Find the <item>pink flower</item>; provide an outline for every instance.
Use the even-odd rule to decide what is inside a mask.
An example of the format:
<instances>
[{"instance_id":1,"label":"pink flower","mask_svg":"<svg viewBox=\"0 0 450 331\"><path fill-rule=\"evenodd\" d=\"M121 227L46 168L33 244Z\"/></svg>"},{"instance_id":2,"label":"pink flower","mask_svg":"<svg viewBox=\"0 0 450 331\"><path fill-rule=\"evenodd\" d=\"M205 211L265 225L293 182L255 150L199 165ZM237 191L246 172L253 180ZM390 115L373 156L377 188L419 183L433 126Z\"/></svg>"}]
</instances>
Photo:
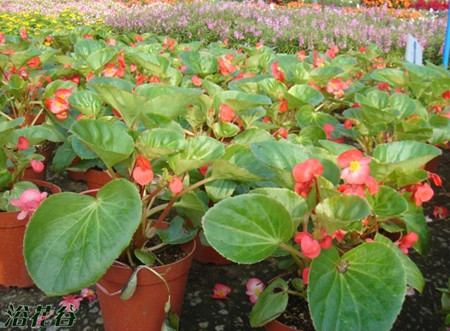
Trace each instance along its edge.
<instances>
[{"instance_id":1,"label":"pink flower","mask_svg":"<svg viewBox=\"0 0 450 331\"><path fill-rule=\"evenodd\" d=\"M228 122L232 121L235 116L235 114L233 108L225 104L221 104L219 107L219 116L220 120L224 122Z\"/></svg>"},{"instance_id":2,"label":"pink flower","mask_svg":"<svg viewBox=\"0 0 450 331\"><path fill-rule=\"evenodd\" d=\"M343 80L339 78L335 79L331 79L327 84L327 89L326 87L327 92L332 93L337 98L341 98L345 94L344 90L348 89L349 85L345 82L341 81Z\"/></svg>"},{"instance_id":3,"label":"pink flower","mask_svg":"<svg viewBox=\"0 0 450 331\"><path fill-rule=\"evenodd\" d=\"M312 235L306 232L298 232L294 238L295 242L300 245L301 251L304 256L308 258L313 259L320 255L321 247L318 241L313 238Z\"/></svg>"},{"instance_id":4,"label":"pink flower","mask_svg":"<svg viewBox=\"0 0 450 331\"><path fill-rule=\"evenodd\" d=\"M169 184L169 188L173 195L174 194L180 193L183 189L183 183L180 177L173 177L170 183Z\"/></svg>"},{"instance_id":5,"label":"pink flower","mask_svg":"<svg viewBox=\"0 0 450 331\"><path fill-rule=\"evenodd\" d=\"M339 51L339 50L338 46L331 46L331 48L325 52L325 55L331 58L332 59L334 59L336 55Z\"/></svg>"},{"instance_id":6,"label":"pink flower","mask_svg":"<svg viewBox=\"0 0 450 331\"><path fill-rule=\"evenodd\" d=\"M232 64L232 62L234 59L234 55L232 54L228 54L224 56L220 58L219 58L218 62L221 74L225 76L226 75L234 72L237 70L237 66Z\"/></svg>"},{"instance_id":7,"label":"pink flower","mask_svg":"<svg viewBox=\"0 0 450 331\"><path fill-rule=\"evenodd\" d=\"M313 54L313 62L314 68L323 67L324 65L325 58L319 58L319 54L317 50L315 50Z\"/></svg>"},{"instance_id":8,"label":"pink flower","mask_svg":"<svg viewBox=\"0 0 450 331\"><path fill-rule=\"evenodd\" d=\"M57 118L63 120L67 118L68 116L68 111L70 107L69 103L65 100L61 98L56 97L54 98L47 98L45 104L50 111L55 114Z\"/></svg>"},{"instance_id":9,"label":"pink flower","mask_svg":"<svg viewBox=\"0 0 450 331\"><path fill-rule=\"evenodd\" d=\"M144 157L140 155L138 155L136 160L137 166L136 165L133 171L133 177L136 182L140 185L146 185L152 181L154 176L152 169L152 166L149 160Z\"/></svg>"},{"instance_id":10,"label":"pink flower","mask_svg":"<svg viewBox=\"0 0 450 331\"><path fill-rule=\"evenodd\" d=\"M43 171L45 167L43 162L33 159L32 159L30 163L31 168L32 166L33 171L39 173Z\"/></svg>"},{"instance_id":11,"label":"pink flower","mask_svg":"<svg viewBox=\"0 0 450 331\"><path fill-rule=\"evenodd\" d=\"M334 142L339 143L343 143L344 140L343 137L335 138L332 137L332 133L336 130L335 129L334 125L330 124L324 124L323 127L322 127L325 132L327 136L327 139Z\"/></svg>"},{"instance_id":12,"label":"pink flower","mask_svg":"<svg viewBox=\"0 0 450 331\"><path fill-rule=\"evenodd\" d=\"M90 302L96 299L96 297L97 297L95 293L92 289L88 288L84 288L83 290L82 288L81 294L82 298L85 298L89 300L89 302Z\"/></svg>"},{"instance_id":13,"label":"pink flower","mask_svg":"<svg viewBox=\"0 0 450 331\"><path fill-rule=\"evenodd\" d=\"M307 56L306 57L306 52L304 51L299 51L297 55L297 59L301 61L303 61Z\"/></svg>"},{"instance_id":14,"label":"pink flower","mask_svg":"<svg viewBox=\"0 0 450 331\"><path fill-rule=\"evenodd\" d=\"M292 173L293 176L296 181L296 183L294 187L294 191L304 197L308 195L311 188L317 175L321 175L324 169L321 163L316 159L309 159L304 162L299 163L293 168Z\"/></svg>"},{"instance_id":15,"label":"pink flower","mask_svg":"<svg viewBox=\"0 0 450 331\"><path fill-rule=\"evenodd\" d=\"M338 230L337 230L333 233L332 238L336 238L336 239L339 243L343 241L344 235L345 235L347 231L345 231L340 229Z\"/></svg>"},{"instance_id":16,"label":"pink flower","mask_svg":"<svg viewBox=\"0 0 450 331\"><path fill-rule=\"evenodd\" d=\"M247 282L246 287L247 290L246 293L248 295L251 302L254 303L256 302L260 294L261 294L265 287L262 281L256 278L252 278Z\"/></svg>"},{"instance_id":17,"label":"pink flower","mask_svg":"<svg viewBox=\"0 0 450 331\"><path fill-rule=\"evenodd\" d=\"M307 285L309 282L309 277L310 267L307 267L303 269L302 274L302 279L304 284Z\"/></svg>"},{"instance_id":18,"label":"pink flower","mask_svg":"<svg viewBox=\"0 0 450 331\"><path fill-rule=\"evenodd\" d=\"M28 40L27 32L25 28L20 28L20 35L22 39L27 40Z\"/></svg>"},{"instance_id":19,"label":"pink flower","mask_svg":"<svg viewBox=\"0 0 450 331\"><path fill-rule=\"evenodd\" d=\"M219 283L216 283L214 289L213 288L213 293L211 297L217 299L227 299L227 295L231 292L231 289L227 286L223 284Z\"/></svg>"},{"instance_id":20,"label":"pink flower","mask_svg":"<svg viewBox=\"0 0 450 331\"><path fill-rule=\"evenodd\" d=\"M25 150L29 148L29 142L27 138L23 136L19 136L18 138L17 147L18 150Z\"/></svg>"},{"instance_id":21,"label":"pink flower","mask_svg":"<svg viewBox=\"0 0 450 331\"><path fill-rule=\"evenodd\" d=\"M366 197L364 187L363 185L354 185L346 183L338 187L337 190L342 193L348 195L356 195L361 197L364 198Z\"/></svg>"},{"instance_id":22,"label":"pink flower","mask_svg":"<svg viewBox=\"0 0 450 331\"><path fill-rule=\"evenodd\" d=\"M285 139L287 139L288 135L288 134L287 130L283 127L282 127L278 129L276 133L278 134Z\"/></svg>"},{"instance_id":23,"label":"pink flower","mask_svg":"<svg viewBox=\"0 0 450 331\"><path fill-rule=\"evenodd\" d=\"M338 165L342 168L344 168L341 173L341 178L345 180L350 184L364 184L369 177L370 169L368 165L371 161L370 157L364 157L362 152L358 150L349 150L345 152L338 156L337 161Z\"/></svg>"},{"instance_id":24,"label":"pink flower","mask_svg":"<svg viewBox=\"0 0 450 331\"><path fill-rule=\"evenodd\" d=\"M83 297L78 295L69 295L67 296L63 296L63 300L58 304L61 306L63 306L67 308L65 310L68 312L73 312L79 308L80 304L80 303L83 299Z\"/></svg>"},{"instance_id":25,"label":"pink flower","mask_svg":"<svg viewBox=\"0 0 450 331\"><path fill-rule=\"evenodd\" d=\"M444 206L435 206L433 210L432 215L437 219L442 219L448 216L449 214L449 210Z\"/></svg>"},{"instance_id":26,"label":"pink flower","mask_svg":"<svg viewBox=\"0 0 450 331\"><path fill-rule=\"evenodd\" d=\"M29 188L22 193L19 199L14 199L11 201L11 205L15 206L21 209L21 211L18 215L17 219L22 220L26 218L29 214L31 216L41 203L48 196L47 192L41 192L37 189L33 188Z\"/></svg>"}]
</instances>

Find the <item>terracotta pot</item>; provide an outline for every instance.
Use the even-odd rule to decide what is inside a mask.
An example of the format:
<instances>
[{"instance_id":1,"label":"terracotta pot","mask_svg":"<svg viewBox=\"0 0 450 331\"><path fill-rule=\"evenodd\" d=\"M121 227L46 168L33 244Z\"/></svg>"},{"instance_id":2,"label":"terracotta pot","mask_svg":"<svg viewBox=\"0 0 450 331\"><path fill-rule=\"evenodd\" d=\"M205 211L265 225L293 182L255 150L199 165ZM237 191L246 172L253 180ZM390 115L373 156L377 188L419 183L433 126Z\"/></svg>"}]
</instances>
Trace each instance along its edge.
<instances>
[{"instance_id":1,"label":"terracotta pot","mask_svg":"<svg viewBox=\"0 0 450 331\"><path fill-rule=\"evenodd\" d=\"M46 115L45 110L43 113L39 114L39 116L36 115L38 114L29 114L25 115L25 117L24 126L30 126L34 121L34 125L38 125L44 123L45 119L46 119ZM37 120L36 118L37 116Z\"/></svg>"},{"instance_id":2,"label":"terracotta pot","mask_svg":"<svg viewBox=\"0 0 450 331\"><path fill-rule=\"evenodd\" d=\"M99 170L91 169L89 169L85 174L84 178L87 184L89 190L94 189L98 189L102 187L107 183L112 180L112 177L110 176L108 172Z\"/></svg>"},{"instance_id":3,"label":"terracotta pot","mask_svg":"<svg viewBox=\"0 0 450 331\"><path fill-rule=\"evenodd\" d=\"M68 173L70 178L75 181L85 181L85 175L86 173L82 171L75 171L69 170Z\"/></svg>"},{"instance_id":4,"label":"terracotta pot","mask_svg":"<svg viewBox=\"0 0 450 331\"><path fill-rule=\"evenodd\" d=\"M110 295L120 290L128 280L132 272L130 267L115 264L108 269L105 275L101 278L97 284L97 292L100 306L106 331L160 331L165 317L164 306L168 297L167 289L162 281L150 271L144 269L138 272L137 280L137 285L135 293L128 301L121 301L119 294ZM180 315L188 273L193 258L193 254L195 247L195 241L190 242L180 246L188 254L182 259L168 265L152 268L157 272L164 277L170 286L171 294L171 308L176 314Z\"/></svg>"},{"instance_id":5,"label":"terracotta pot","mask_svg":"<svg viewBox=\"0 0 450 331\"><path fill-rule=\"evenodd\" d=\"M11 286L26 287L30 287L34 285L33 281L28 274L25 264L23 254L23 241L24 235L29 218L22 220L17 220L18 212L0 212L0 284L7 287ZM53 194L61 192L61 189L57 186L50 183L37 180L30 180L37 185L50 189Z\"/></svg>"},{"instance_id":6,"label":"terracotta pot","mask_svg":"<svg viewBox=\"0 0 450 331\"><path fill-rule=\"evenodd\" d=\"M426 170L433 173L437 173L442 157L443 156L439 155L425 164L425 170Z\"/></svg>"},{"instance_id":7,"label":"terracotta pot","mask_svg":"<svg viewBox=\"0 0 450 331\"><path fill-rule=\"evenodd\" d=\"M266 331L302 331L297 329L289 327L282 323L276 320L275 320L265 325L265 327Z\"/></svg>"},{"instance_id":8,"label":"terracotta pot","mask_svg":"<svg viewBox=\"0 0 450 331\"><path fill-rule=\"evenodd\" d=\"M233 262L227 259L218 253L213 247L209 246L202 245L201 241L198 235L194 239L196 243L196 248L194 254L194 260L201 263L210 263L218 265L227 265L233 263Z\"/></svg>"}]
</instances>

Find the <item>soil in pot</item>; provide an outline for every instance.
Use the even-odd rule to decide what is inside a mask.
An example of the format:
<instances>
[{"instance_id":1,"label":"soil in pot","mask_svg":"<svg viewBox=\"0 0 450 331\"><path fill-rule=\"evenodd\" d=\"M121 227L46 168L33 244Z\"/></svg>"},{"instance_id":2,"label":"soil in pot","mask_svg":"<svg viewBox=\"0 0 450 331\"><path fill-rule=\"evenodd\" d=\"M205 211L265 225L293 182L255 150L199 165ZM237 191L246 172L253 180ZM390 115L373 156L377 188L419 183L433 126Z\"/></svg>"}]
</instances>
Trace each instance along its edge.
<instances>
[{"instance_id":1,"label":"soil in pot","mask_svg":"<svg viewBox=\"0 0 450 331\"><path fill-rule=\"evenodd\" d=\"M269 323L266 327L266 331L287 331L292 330L311 331L315 331L309 312L308 304L307 304L306 300L300 297L294 296L289 296L288 306L285 312L273 323Z\"/></svg>"},{"instance_id":2,"label":"soil in pot","mask_svg":"<svg viewBox=\"0 0 450 331\"><path fill-rule=\"evenodd\" d=\"M126 330L141 331L160 331L165 316L164 306L168 298L166 286L155 274L148 270L144 269L138 272L136 290L132 297L126 301L121 300L119 294L111 295L122 289L132 273L132 269L129 266L114 264L97 283L97 290L100 306L102 312L105 330L110 331L121 331ZM180 315L188 273L193 257L196 242L192 241L183 245L164 248L157 255L159 260L163 263L176 259L177 261L152 268L157 272L168 282L171 292L171 308L176 314Z\"/></svg>"},{"instance_id":3,"label":"soil in pot","mask_svg":"<svg viewBox=\"0 0 450 331\"><path fill-rule=\"evenodd\" d=\"M0 285L7 287L11 286L28 287L35 285L28 274L25 264L23 254L23 241L24 235L29 218L22 220L17 220L18 212L1 212L0 216ZM36 180L30 180L38 186L41 192L45 191L52 195L62 191L58 186L47 182Z\"/></svg>"}]
</instances>

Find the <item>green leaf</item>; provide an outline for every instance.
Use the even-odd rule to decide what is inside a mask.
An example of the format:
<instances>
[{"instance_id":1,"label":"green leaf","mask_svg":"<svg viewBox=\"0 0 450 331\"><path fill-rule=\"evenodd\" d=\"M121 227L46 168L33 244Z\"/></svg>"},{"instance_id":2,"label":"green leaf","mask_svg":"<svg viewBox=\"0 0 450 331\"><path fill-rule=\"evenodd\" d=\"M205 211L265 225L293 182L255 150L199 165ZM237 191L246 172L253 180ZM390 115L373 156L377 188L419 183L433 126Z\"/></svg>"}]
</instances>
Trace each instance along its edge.
<instances>
[{"instance_id":1,"label":"green leaf","mask_svg":"<svg viewBox=\"0 0 450 331\"><path fill-rule=\"evenodd\" d=\"M311 105L316 106L325 99L320 92L308 85L295 85L289 89L287 94L288 98L288 102L291 101L293 105L301 106L307 104Z\"/></svg>"},{"instance_id":2,"label":"green leaf","mask_svg":"<svg viewBox=\"0 0 450 331\"><path fill-rule=\"evenodd\" d=\"M379 217L392 217L400 215L408 209L408 204L404 197L395 190L389 187L385 186L379 186L379 189L377 193L373 195L367 195L367 200L369 203L374 214Z\"/></svg>"},{"instance_id":3,"label":"green leaf","mask_svg":"<svg viewBox=\"0 0 450 331\"><path fill-rule=\"evenodd\" d=\"M416 107L416 106L413 99L411 99L408 95L401 93L397 93L392 95L389 99L389 106L398 113L398 118L403 119L409 117L414 114Z\"/></svg>"},{"instance_id":4,"label":"green leaf","mask_svg":"<svg viewBox=\"0 0 450 331\"><path fill-rule=\"evenodd\" d=\"M278 248L279 244L288 241L292 236L294 231L293 222L290 215L286 210L283 205L273 199L262 195L251 194L233 197L219 202L206 213L203 219L203 228L208 242L222 255L235 262L242 263L254 263L260 261L269 256Z\"/></svg>"},{"instance_id":5,"label":"green leaf","mask_svg":"<svg viewBox=\"0 0 450 331\"><path fill-rule=\"evenodd\" d=\"M320 145L321 145L327 150L335 155L339 155L346 151L356 149L355 147L350 145L338 143L328 140L319 140Z\"/></svg>"},{"instance_id":6,"label":"green leaf","mask_svg":"<svg viewBox=\"0 0 450 331\"><path fill-rule=\"evenodd\" d=\"M339 257L338 251L333 247L324 251L312 262L309 276L308 295L308 301L314 326L318 330L360 330L375 331L390 330L402 306L406 292L406 280L405 271L400 259L393 250L384 244L373 242L375 243L364 243Z\"/></svg>"},{"instance_id":7,"label":"green leaf","mask_svg":"<svg viewBox=\"0 0 450 331\"><path fill-rule=\"evenodd\" d=\"M97 199L90 196L67 192L50 196L39 207L34 214L28 225L24 242L24 254L28 270L37 286L48 295L61 295L76 292L83 288L94 284L127 246L140 223L142 204L138 191L132 183L124 179L117 179L107 184L97 192Z\"/></svg>"},{"instance_id":8,"label":"green leaf","mask_svg":"<svg viewBox=\"0 0 450 331\"><path fill-rule=\"evenodd\" d=\"M397 256L401 261L406 273L406 279L407 283L413 287L421 293L422 293L425 283L423 276L420 270L415 263L394 244L386 237L378 233L375 238L375 242L379 242L387 245L390 249L394 251Z\"/></svg>"},{"instance_id":9,"label":"green leaf","mask_svg":"<svg viewBox=\"0 0 450 331\"><path fill-rule=\"evenodd\" d=\"M226 104L231 107L236 113L253 108L264 105L271 105L271 99L265 95L253 94L249 94L244 92L227 90L229 91L220 92L215 95L214 100L215 109L219 108L220 104Z\"/></svg>"},{"instance_id":10,"label":"green leaf","mask_svg":"<svg viewBox=\"0 0 450 331\"><path fill-rule=\"evenodd\" d=\"M98 155L98 156L109 168L124 160L134 151L134 143L132 137L121 127L114 123L97 120L81 119L72 125L71 130L86 146Z\"/></svg>"},{"instance_id":11,"label":"green leaf","mask_svg":"<svg viewBox=\"0 0 450 331\"><path fill-rule=\"evenodd\" d=\"M178 131L168 129L160 128L156 128L144 131L138 138L136 142L136 146L145 158L150 159L169 155L177 153L181 151L186 147L186 143L183 134Z\"/></svg>"},{"instance_id":12,"label":"green leaf","mask_svg":"<svg viewBox=\"0 0 450 331\"><path fill-rule=\"evenodd\" d=\"M80 57L84 58L88 58L91 54L104 48L104 44L98 41L96 41L89 39L84 39L84 40L77 42L74 47L75 54Z\"/></svg>"},{"instance_id":13,"label":"green leaf","mask_svg":"<svg viewBox=\"0 0 450 331\"><path fill-rule=\"evenodd\" d=\"M170 166L176 174L178 174L202 167L221 157L224 152L224 145L215 139L205 136L197 136L186 139L186 144L185 148L182 152L170 157L168 161Z\"/></svg>"},{"instance_id":14,"label":"green leaf","mask_svg":"<svg viewBox=\"0 0 450 331\"><path fill-rule=\"evenodd\" d=\"M112 60L117 54L119 52L113 48L103 48L101 49L96 51L92 53L87 57L86 61L89 66L95 71L96 71Z\"/></svg>"},{"instance_id":15,"label":"green leaf","mask_svg":"<svg viewBox=\"0 0 450 331\"><path fill-rule=\"evenodd\" d=\"M314 81L319 82L327 82L339 74L344 72L345 71L341 68L336 66L323 66L325 67L320 67L313 69L310 73L310 74Z\"/></svg>"},{"instance_id":16,"label":"green leaf","mask_svg":"<svg viewBox=\"0 0 450 331\"><path fill-rule=\"evenodd\" d=\"M66 141L57 150L52 160L52 164L54 172L60 172L64 170L69 167L77 155L73 149L72 150L72 145L70 142Z\"/></svg>"},{"instance_id":17,"label":"green leaf","mask_svg":"<svg viewBox=\"0 0 450 331\"><path fill-rule=\"evenodd\" d=\"M240 181L260 181L264 179L250 172L250 171L231 162L226 160L218 159L213 162L212 167L212 174L211 176L217 179L228 179Z\"/></svg>"},{"instance_id":18,"label":"green leaf","mask_svg":"<svg viewBox=\"0 0 450 331\"><path fill-rule=\"evenodd\" d=\"M130 299L133 295L136 289L137 285L137 274L139 270L140 269L134 269L131 275L128 280L124 285L121 291L120 299L124 301Z\"/></svg>"},{"instance_id":19,"label":"green leaf","mask_svg":"<svg viewBox=\"0 0 450 331\"><path fill-rule=\"evenodd\" d=\"M289 213L293 219L298 222L308 211L308 207L306 202L304 198L292 191L287 189L281 188L259 188L251 191L251 193L255 194L259 194L267 196L281 203Z\"/></svg>"},{"instance_id":20,"label":"green leaf","mask_svg":"<svg viewBox=\"0 0 450 331\"><path fill-rule=\"evenodd\" d=\"M146 265L154 265L156 260L156 256L152 253L148 251L142 251L139 249L135 249L134 252L134 254L138 260L142 263Z\"/></svg>"},{"instance_id":21,"label":"green leaf","mask_svg":"<svg viewBox=\"0 0 450 331\"><path fill-rule=\"evenodd\" d=\"M172 245L185 243L193 239L197 233L197 229L192 229L190 230L184 227L184 222L183 218L177 216L171 220L169 225L166 229L162 230L158 229L157 232L159 236L164 243Z\"/></svg>"},{"instance_id":22,"label":"green leaf","mask_svg":"<svg viewBox=\"0 0 450 331\"><path fill-rule=\"evenodd\" d=\"M287 292L288 286L285 280L281 278L278 278L265 288L258 298L250 314L250 323L252 327L261 327L280 316L287 308L289 296Z\"/></svg>"},{"instance_id":23,"label":"green leaf","mask_svg":"<svg viewBox=\"0 0 450 331\"><path fill-rule=\"evenodd\" d=\"M232 123L226 122L221 122L215 122L211 127L213 131L214 135L217 139L224 138L232 137L238 134L240 130L238 126Z\"/></svg>"},{"instance_id":24,"label":"green leaf","mask_svg":"<svg viewBox=\"0 0 450 331\"><path fill-rule=\"evenodd\" d=\"M416 169L423 165L437 156L442 154L442 151L438 148L428 144L414 141L399 141L385 144L377 145L373 153L373 158L385 163L400 166L405 170Z\"/></svg>"},{"instance_id":25,"label":"green leaf","mask_svg":"<svg viewBox=\"0 0 450 331\"><path fill-rule=\"evenodd\" d=\"M216 58L212 55L208 53L204 52L200 52L193 50L184 51L179 53L179 56L187 68L189 73L195 74L199 74L205 76L217 72L218 68L218 62Z\"/></svg>"},{"instance_id":26,"label":"green leaf","mask_svg":"<svg viewBox=\"0 0 450 331\"><path fill-rule=\"evenodd\" d=\"M429 123L433 131L432 137L429 139L429 143L434 145L441 144L447 141L450 141L450 119L444 116L432 114L429 119Z\"/></svg>"},{"instance_id":27,"label":"green leaf","mask_svg":"<svg viewBox=\"0 0 450 331\"><path fill-rule=\"evenodd\" d=\"M235 143L244 144L248 144L265 141L274 141L275 139L272 135L265 130L257 128L252 128L245 130L234 138L233 138L232 142Z\"/></svg>"},{"instance_id":28,"label":"green leaf","mask_svg":"<svg viewBox=\"0 0 450 331\"><path fill-rule=\"evenodd\" d=\"M225 199L232 196L238 184L237 182L230 180L215 180L215 181L208 183L205 185L205 189L208 195L208 196L212 201L217 202Z\"/></svg>"},{"instance_id":29,"label":"green leaf","mask_svg":"<svg viewBox=\"0 0 450 331\"><path fill-rule=\"evenodd\" d=\"M102 109L102 101L99 96L95 93L91 91L87 90L75 90L70 96L68 100L72 107L78 109L82 113L88 116L94 116L99 115Z\"/></svg>"},{"instance_id":30,"label":"green leaf","mask_svg":"<svg viewBox=\"0 0 450 331\"><path fill-rule=\"evenodd\" d=\"M41 143L46 140L53 141L57 140L53 131L49 128L43 125L33 125L33 126L18 128L20 129L15 129L10 140L14 144L16 143L19 136L23 136L27 138L31 147Z\"/></svg>"},{"instance_id":31,"label":"green leaf","mask_svg":"<svg viewBox=\"0 0 450 331\"><path fill-rule=\"evenodd\" d=\"M316 145L318 141L322 140L327 138L326 135L325 131L319 126L313 125L309 125L311 126L307 126L302 129L297 137L295 137L295 142L300 144L307 145Z\"/></svg>"},{"instance_id":32,"label":"green leaf","mask_svg":"<svg viewBox=\"0 0 450 331\"><path fill-rule=\"evenodd\" d=\"M312 125L322 127L326 124L338 125L339 123L337 119L333 116L329 114L319 111L315 111L312 106L303 106L298 109L295 116L296 119L302 129Z\"/></svg>"},{"instance_id":33,"label":"green leaf","mask_svg":"<svg viewBox=\"0 0 450 331\"><path fill-rule=\"evenodd\" d=\"M317 216L327 233L330 234L339 229L345 229L355 221L361 221L361 219L371 214L369 207L365 199L355 195L340 195L327 198L318 204L315 210Z\"/></svg>"},{"instance_id":34,"label":"green leaf","mask_svg":"<svg viewBox=\"0 0 450 331\"><path fill-rule=\"evenodd\" d=\"M406 86L407 84L408 78L404 72L398 69L388 68L383 68L385 69L380 69L376 70L371 73L371 78L378 81L390 83L392 86L399 87Z\"/></svg>"},{"instance_id":35,"label":"green leaf","mask_svg":"<svg viewBox=\"0 0 450 331\"><path fill-rule=\"evenodd\" d=\"M191 191L181 196L180 201L176 202L174 205L177 209L178 214L191 220L196 226L200 225L201 219L204 215L208 208L195 192Z\"/></svg>"}]
</instances>

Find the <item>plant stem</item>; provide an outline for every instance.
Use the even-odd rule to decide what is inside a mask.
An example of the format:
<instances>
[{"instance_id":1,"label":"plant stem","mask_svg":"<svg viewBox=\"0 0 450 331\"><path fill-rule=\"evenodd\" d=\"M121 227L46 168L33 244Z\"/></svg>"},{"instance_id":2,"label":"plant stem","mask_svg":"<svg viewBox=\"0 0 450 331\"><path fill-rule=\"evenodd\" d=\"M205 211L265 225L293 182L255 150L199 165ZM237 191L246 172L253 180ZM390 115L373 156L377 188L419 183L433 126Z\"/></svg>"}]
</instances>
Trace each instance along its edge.
<instances>
[{"instance_id":1,"label":"plant stem","mask_svg":"<svg viewBox=\"0 0 450 331\"><path fill-rule=\"evenodd\" d=\"M174 196L175 199L177 199L184 194L189 192L199 187L215 180L216 180L216 178L211 176L211 177L206 178L192 185L181 192Z\"/></svg>"},{"instance_id":2,"label":"plant stem","mask_svg":"<svg viewBox=\"0 0 450 331\"><path fill-rule=\"evenodd\" d=\"M108 171L110 175L113 179L117 179L116 173L114 171L112 167L108 166L106 166Z\"/></svg>"},{"instance_id":3,"label":"plant stem","mask_svg":"<svg viewBox=\"0 0 450 331\"><path fill-rule=\"evenodd\" d=\"M280 247L292 254L294 257L294 255L299 258L303 258L303 255L297 250L293 247L283 242L279 243Z\"/></svg>"}]
</instances>

